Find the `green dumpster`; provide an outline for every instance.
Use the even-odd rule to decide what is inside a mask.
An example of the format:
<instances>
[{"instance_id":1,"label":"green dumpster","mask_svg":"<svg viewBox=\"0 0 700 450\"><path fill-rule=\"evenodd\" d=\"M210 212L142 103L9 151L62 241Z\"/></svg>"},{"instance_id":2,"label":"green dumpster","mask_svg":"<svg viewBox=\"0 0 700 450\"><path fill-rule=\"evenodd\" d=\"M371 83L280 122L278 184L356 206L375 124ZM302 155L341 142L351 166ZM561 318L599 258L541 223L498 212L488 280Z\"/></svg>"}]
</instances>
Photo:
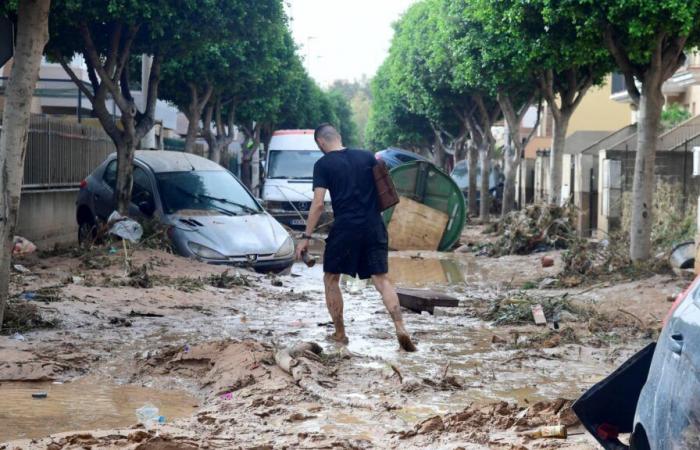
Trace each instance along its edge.
<instances>
[{"instance_id":1,"label":"green dumpster","mask_svg":"<svg viewBox=\"0 0 700 450\"><path fill-rule=\"evenodd\" d=\"M399 195L408 198L445 213L449 219L438 248L440 252L448 250L459 241L466 219L466 210L464 197L461 191L452 178L430 162L422 161L414 161L397 166L389 172ZM388 225L392 219L393 207L384 213L384 221Z\"/></svg>"}]
</instances>

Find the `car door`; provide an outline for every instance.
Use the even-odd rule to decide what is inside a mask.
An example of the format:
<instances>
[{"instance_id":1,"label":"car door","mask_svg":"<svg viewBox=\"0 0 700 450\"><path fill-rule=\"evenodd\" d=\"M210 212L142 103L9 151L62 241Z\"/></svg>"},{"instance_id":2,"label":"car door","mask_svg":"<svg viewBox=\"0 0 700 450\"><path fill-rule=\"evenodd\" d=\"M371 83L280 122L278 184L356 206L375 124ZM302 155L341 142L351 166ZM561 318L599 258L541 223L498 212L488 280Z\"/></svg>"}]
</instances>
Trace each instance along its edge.
<instances>
[{"instance_id":1,"label":"car door","mask_svg":"<svg viewBox=\"0 0 700 450\"><path fill-rule=\"evenodd\" d=\"M144 168L135 163L133 171L133 183L132 188L131 203L129 208L131 216L150 218L156 209L156 200L152 181L149 172ZM142 208L146 204L150 204L150 213Z\"/></svg>"},{"instance_id":2,"label":"car door","mask_svg":"<svg viewBox=\"0 0 700 450\"><path fill-rule=\"evenodd\" d=\"M676 355L677 368L673 378L673 382L668 384L672 390L669 394L672 398L671 408L667 413L669 417L669 433L670 441L666 448L677 449L700 448L700 283L691 294L691 299L680 306L674 316L675 320L672 324L671 332L667 339L674 355Z\"/></svg>"},{"instance_id":3,"label":"car door","mask_svg":"<svg viewBox=\"0 0 700 450\"><path fill-rule=\"evenodd\" d=\"M95 213L100 220L106 221L110 214L117 208L114 199L114 192L116 184L117 172L117 160L113 158L106 166L100 178L96 184L94 196Z\"/></svg>"}]
</instances>

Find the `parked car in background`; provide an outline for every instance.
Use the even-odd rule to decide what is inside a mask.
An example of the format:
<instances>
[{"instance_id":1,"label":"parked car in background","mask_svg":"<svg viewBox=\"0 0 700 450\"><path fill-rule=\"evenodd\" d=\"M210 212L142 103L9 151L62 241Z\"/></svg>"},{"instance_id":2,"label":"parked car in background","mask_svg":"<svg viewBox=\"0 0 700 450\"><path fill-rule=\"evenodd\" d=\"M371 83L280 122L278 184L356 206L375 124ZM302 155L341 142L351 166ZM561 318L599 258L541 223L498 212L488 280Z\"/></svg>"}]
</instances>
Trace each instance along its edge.
<instances>
[{"instance_id":1,"label":"parked car in background","mask_svg":"<svg viewBox=\"0 0 700 450\"><path fill-rule=\"evenodd\" d=\"M279 222L291 227L301 229L305 227L313 195L313 168L316 161L323 156L313 137L314 130L279 130L274 132L269 145L265 168L265 174L261 197L266 208ZM330 197L328 193L325 201L330 202Z\"/></svg>"},{"instance_id":2,"label":"parked car in background","mask_svg":"<svg viewBox=\"0 0 700 450\"><path fill-rule=\"evenodd\" d=\"M576 403L573 408L585 426L605 449L629 448L638 450L659 449L691 449L700 448L700 277L697 277L687 290L677 297L666 317L664 326L656 344L650 344L627 361L611 375L587 391ZM623 445L617 437L624 433L631 433L630 446Z\"/></svg>"},{"instance_id":3,"label":"parked car in background","mask_svg":"<svg viewBox=\"0 0 700 450\"><path fill-rule=\"evenodd\" d=\"M504 177L499 168L492 166L489 177L489 191L492 200L491 207L492 211L499 211L502 200L504 183ZM465 159L456 164L450 175L462 191L466 201L468 201L469 185L468 163ZM476 195L477 201L477 209L480 202L481 172L481 166L477 165L477 191Z\"/></svg>"},{"instance_id":4,"label":"parked car in background","mask_svg":"<svg viewBox=\"0 0 700 450\"><path fill-rule=\"evenodd\" d=\"M384 162L390 170L391 169L405 163L418 160L421 161L429 161L428 159L416 153L401 149L392 147L375 153L376 159Z\"/></svg>"},{"instance_id":5,"label":"parked car in background","mask_svg":"<svg viewBox=\"0 0 700 450\"><path fill-rule=\"evenodd\" d=\"M289 234L272 216L268 214L240 181L220 165L195 155L170 151L136 151L134 161L132 200L128 214L133 217L152 218L166 226L175 251L180 255L195 258L209 263L248 266L260 271L283 272L293 264L294 244ZM117 154L112 154L82 182L78 196L76 216L79 228L79 241L85 241L94 236L98 225L106 222L109 216L116 208L114 197L117 173Z\"/></svg>"}]
</instances>

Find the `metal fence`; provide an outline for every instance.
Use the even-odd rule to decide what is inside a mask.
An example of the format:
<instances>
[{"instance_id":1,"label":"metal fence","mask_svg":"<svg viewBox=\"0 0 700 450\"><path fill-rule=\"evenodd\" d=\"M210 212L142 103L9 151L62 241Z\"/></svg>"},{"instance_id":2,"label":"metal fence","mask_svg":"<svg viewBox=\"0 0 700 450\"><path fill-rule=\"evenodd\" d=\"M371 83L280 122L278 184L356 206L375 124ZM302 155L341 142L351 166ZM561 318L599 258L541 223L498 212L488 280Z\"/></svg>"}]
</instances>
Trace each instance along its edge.
<instances>
[{"instance_id":1,"label":"metal fence","mask_svg":"<svg viewBox=\"0 0 700 450\"><path fill-rule=\"evenodd\" d=\"M114 143L101 128L75 123L58 118L36 115L31 117L27 148L25 158L23 182L22 189L76 188L82 180L111 153L115 151Z\"/></svg>"}]
</instances>

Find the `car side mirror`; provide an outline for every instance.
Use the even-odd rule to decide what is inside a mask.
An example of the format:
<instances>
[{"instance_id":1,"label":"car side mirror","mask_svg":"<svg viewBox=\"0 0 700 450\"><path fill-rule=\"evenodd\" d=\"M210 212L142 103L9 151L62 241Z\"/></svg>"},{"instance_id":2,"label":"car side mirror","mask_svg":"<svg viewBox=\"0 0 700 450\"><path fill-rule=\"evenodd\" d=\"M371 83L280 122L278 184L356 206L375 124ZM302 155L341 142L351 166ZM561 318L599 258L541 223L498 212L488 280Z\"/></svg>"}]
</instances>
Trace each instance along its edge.
<instances>
[{"instance_id":1,"label":"car side mirror","mask_svg":"<svg viewBox=\"0 0 700 450\"><path fill-rule=\"evenodd\" d=\"M152 200L151 201L145 200L138 203L138 207L141 213L148 217L152 216L154 214L155 210L155 206Z\"/></svg>"}]
</instances>

